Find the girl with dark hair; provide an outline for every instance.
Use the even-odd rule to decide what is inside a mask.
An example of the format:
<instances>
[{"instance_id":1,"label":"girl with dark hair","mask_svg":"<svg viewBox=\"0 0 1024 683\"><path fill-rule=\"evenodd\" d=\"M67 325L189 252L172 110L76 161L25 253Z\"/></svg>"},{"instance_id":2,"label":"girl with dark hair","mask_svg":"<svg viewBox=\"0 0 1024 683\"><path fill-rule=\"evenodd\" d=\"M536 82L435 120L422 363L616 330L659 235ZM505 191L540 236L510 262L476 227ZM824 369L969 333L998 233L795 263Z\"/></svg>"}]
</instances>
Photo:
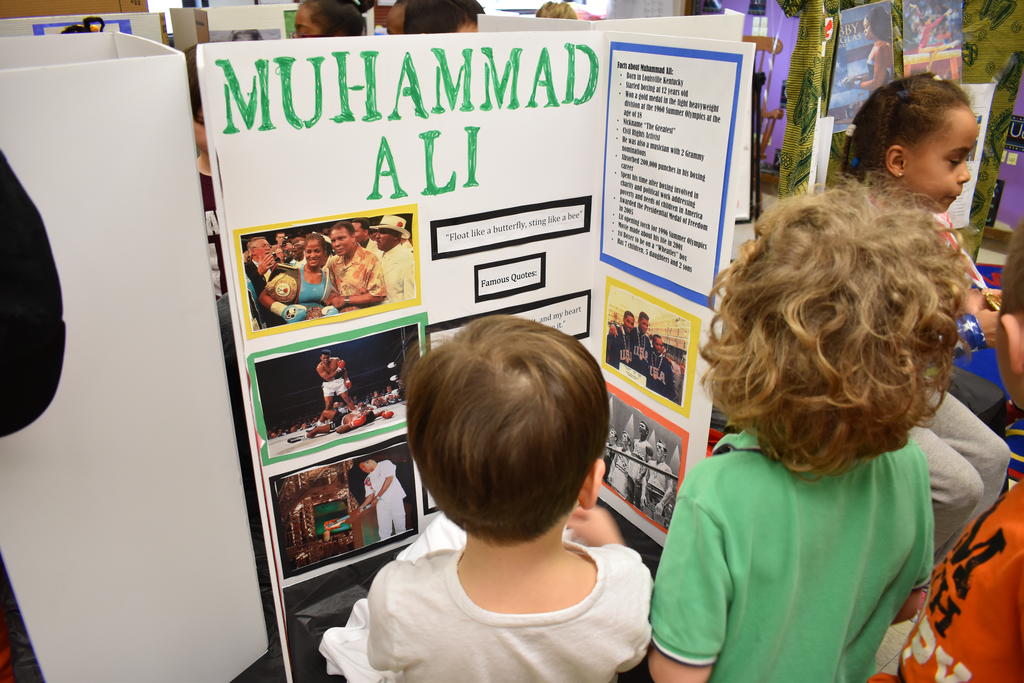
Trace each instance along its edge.
<instances>
[{"instance_id":1,"label":"girl with dark hair","mask_svg":"<svg viewBox=\"0 0 1024 683\"><path fill-rule=\"evenodd\" d=\"M375 6L375 0L303 0L295 15L295 29L293 37L298 38L351 36L365 35L366 31L365 22L362 14Z\"/></svg>"},{"instance_id":2,"label":"girl with dark hair","mask_svg":"<svg viewBox=\"0 0 1024 683\"><path fill-rule=\"evenodd\" d=\"M936 234L960 251L959 240L947 211L971 176L968 163L980 131L967 94L955 84L925 72L901 79L876 89L860 108L847 132L848 139L843 168L848 174L877 188L878 197L899 196L934 214ZM1005 398L998 387L969 373L958 371L932 422L925 427L915 427L910 436L922 446L928 456L934 510L936 559L942 558L971 518L993 504L1003 488L1010 451L995 428L1002 428ZM998 314L988 308L986 284L969 255L963 251L961 261L975 286L968 292L957 322L961 338L971 348L983 348L994 335ZM978 416L993 415L988 426Z\"/></svg>"},{"instance_id":3,"label":"girl with dark hair","mask_svg":"<svg viewBox=\"0 0 1024 683\"><path fill-rule=\"evenodd\" d=\"M477 32L477 15L485 12L477 0L406 0L405 7L404 33L409 34L465 32Z\"/></svg>"}]
</instances>

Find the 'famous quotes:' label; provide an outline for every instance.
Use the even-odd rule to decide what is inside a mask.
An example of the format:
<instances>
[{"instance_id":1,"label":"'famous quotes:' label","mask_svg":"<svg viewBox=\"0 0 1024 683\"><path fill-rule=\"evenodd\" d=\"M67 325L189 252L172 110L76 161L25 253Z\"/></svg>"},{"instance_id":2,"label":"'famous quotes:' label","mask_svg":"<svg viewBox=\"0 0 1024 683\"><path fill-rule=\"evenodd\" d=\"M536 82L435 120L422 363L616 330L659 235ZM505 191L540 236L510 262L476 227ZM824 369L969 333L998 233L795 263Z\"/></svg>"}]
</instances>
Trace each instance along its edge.
<instances>
[{"instance_id":1,"label":"'famous quotes:' label","mask_svg":"<svg viewBox=\"0 0 1024 683\"><path fill-rule=\"evenodd\" d=\"M505 297L542 288L546 280L546 255L541 253L475 266L475 300L478 302Z\"/></svg>"}]
</instances>

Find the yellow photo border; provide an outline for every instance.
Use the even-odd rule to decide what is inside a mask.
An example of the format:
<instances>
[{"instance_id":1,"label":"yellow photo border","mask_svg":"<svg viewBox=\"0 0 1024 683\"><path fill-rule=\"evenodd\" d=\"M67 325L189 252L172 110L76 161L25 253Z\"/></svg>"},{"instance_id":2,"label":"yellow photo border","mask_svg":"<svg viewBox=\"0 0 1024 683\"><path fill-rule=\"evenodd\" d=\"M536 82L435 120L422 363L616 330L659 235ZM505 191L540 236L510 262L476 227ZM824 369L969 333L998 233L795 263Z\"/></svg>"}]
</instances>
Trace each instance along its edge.
<instances>
[{"instance_id":1,"label":"yellow photo border","mask_svg":"<svg viewBox=\"0 0 1024 683\"><path fill-rule=\"evenodd\" d=\"M690 417L696 360L697 356L696 352L701 332L701 319L675 306L671 305L611 276L606 276L602 323L603 327L600 362L602 367L617 377L624 380L660 404L688 418ZM625 374L606 362L610 295L613 287L624 291L649 303L653 306L686 320L690 326L689 345L684 369L683 400L681 404L677 404L639 384Z\"/></svg>"},{"instance_id":2,"label":"yellow photo border","mask_svg":"<svg viewBox=\"0 0 1024 683\"><path fill-rule=\"evenodd\" d=\"M420 259L420 235L422 223L417 203L397 206L369 209L355 212L302 219L236 229L232 231L232 245L238 276L240 307L245 313L244 318L245 335L247 339L254 339L331 323L342 322L420 305L422 300L422 289ZM251 313L248 309L248 302L242 243L243 237L255 233L263 233L317 223L369 216L409 213L413 215L414 231L410 237L417 262L415 276L416 296L403 301L378 305L346 313L272 327L263 330L253 329Z\"/></svg>"}]
</instances>

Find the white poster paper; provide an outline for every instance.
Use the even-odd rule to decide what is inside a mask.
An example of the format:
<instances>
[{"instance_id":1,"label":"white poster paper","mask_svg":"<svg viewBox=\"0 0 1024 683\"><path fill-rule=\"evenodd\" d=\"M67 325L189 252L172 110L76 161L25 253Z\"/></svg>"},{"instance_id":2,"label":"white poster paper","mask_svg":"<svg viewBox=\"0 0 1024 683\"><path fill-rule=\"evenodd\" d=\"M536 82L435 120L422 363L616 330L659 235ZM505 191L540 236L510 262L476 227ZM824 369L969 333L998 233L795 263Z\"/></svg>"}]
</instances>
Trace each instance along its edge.
<instances>
[{"instance_id":1,"label":"white poster paper","mask_svg":"<svg viewBox=\"0 0 1024 683\"><path fill-rule=\"evenodd\" d=\"M605 154L605 199L602 242L602 259L677 294L705 304L719 266L721 237L732 220L733 208L729 203L730 172L743 74L743 54L717 50L714 43L700 41L700 48L663 48L615 41L611 42L611 70Z\"/></svg>"},{"instance_id":2,"label":"white poster paper","mask_svg":"<svg viewBox=\"0 0 1024 683\"><path fill-rule=\"evenodd\" d=\"M808 182L808 187L813 189L816 185L825 185L830 156L834 117L819 118L815 127L813 143L813 156L814 162L811 167Z\"/></svg>"},{"instance_id":3,"label":"white poster paper","mask_svg":"<svg viewBox=\"0 0 1024 683\"><path fill-rule=\"evenodd\" d=\"M206 118L240 359L262 503L275 527L266 531L278 585L285 587L393 547L404 535L374 536L372 521L362 520L358 539L349 512L362 507L360 487L347 480L358 455L400 438L405 426L401 369L410 355L445 341L469 320L493 314L520 315L563 330L604 360L609 329L609 287L638 294L636 307L653 321L649 330L666 342L668 357L644 356L604 367L609 380L650 413L680 433L673 484L703 455L711 404L694 379L701 369L695 343L710 317L707 296L724 248L731 248L735 189L729 175L736 156L741 100L749 91L751 46L733 42L591 31L451 35L441 47L433 36L204 44L199 55ZM422 529L426 493L414 473L404 484L406 529ZM660 541L672 510L632 509L629 519ZM331 480L303 517L297 513L287 486L309 492L307 477ZM316 534L299 523L316 520Z\"/></svg>"}]
</instances>

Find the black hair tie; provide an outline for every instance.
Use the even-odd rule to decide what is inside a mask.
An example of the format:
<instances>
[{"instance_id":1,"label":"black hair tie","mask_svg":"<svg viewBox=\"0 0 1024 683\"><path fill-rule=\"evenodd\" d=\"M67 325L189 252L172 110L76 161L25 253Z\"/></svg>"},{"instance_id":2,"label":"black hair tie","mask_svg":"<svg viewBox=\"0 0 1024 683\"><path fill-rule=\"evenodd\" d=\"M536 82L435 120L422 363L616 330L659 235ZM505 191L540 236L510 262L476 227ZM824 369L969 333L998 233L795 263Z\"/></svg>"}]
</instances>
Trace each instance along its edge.
<instances>
[{"instance_id":1,"label":"black hair tie","mask_svg":"<svg viewBox=\"0 0 1024 683\"><path fill-rule=\"evenodd\" d=\"M908 104L910 103L910 96L907 90L902 88L896 91L896 95L903 103Z\"/></svg>"}]
</instances>

